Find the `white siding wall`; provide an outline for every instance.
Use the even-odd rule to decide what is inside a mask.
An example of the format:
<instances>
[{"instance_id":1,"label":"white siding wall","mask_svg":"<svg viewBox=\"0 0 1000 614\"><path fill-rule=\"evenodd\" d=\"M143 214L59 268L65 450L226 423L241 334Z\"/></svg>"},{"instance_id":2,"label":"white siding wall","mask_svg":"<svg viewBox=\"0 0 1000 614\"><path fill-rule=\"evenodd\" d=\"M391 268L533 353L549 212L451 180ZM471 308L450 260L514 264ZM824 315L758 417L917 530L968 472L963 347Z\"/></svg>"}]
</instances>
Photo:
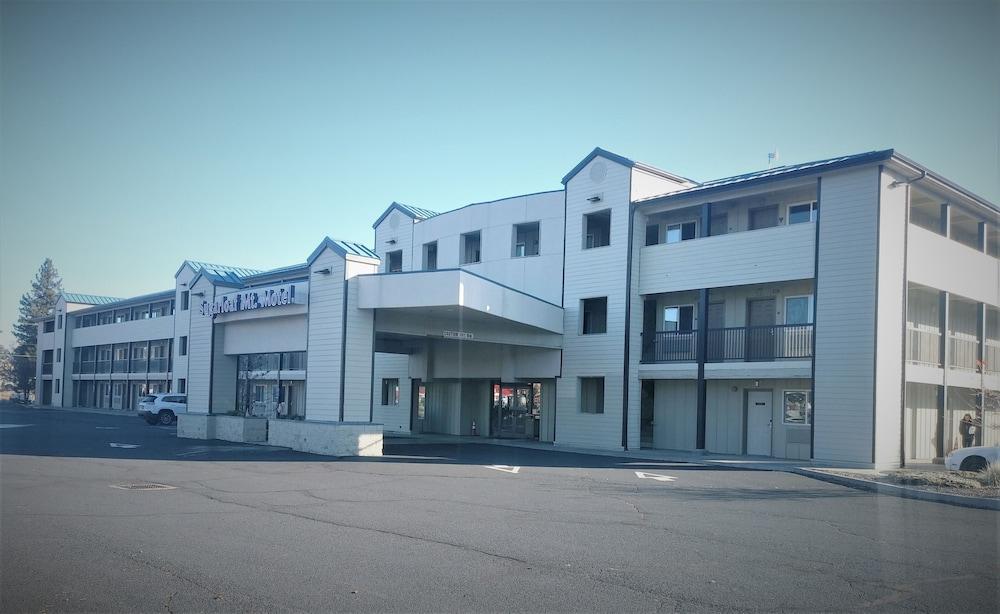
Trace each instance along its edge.
<instances>
[{"instance_id":1,"label":"white siding wall","mask_svg":"<svg viewBox=\"0 0 1000 614\"><path fill-rule=\"evenodd\" d=\"M343 305L346 264L344 258L327 248L313 262L310 269L309 313L307 361L306 419L333 421L339 420ZM330 267L331 274L319 274L314 271Z\"/></svg>"},{"instance_id":2,"label":"white siding wall","mask_svg":"<svg viewBox=\"0 0 1000 614\"><path fill-rule=\"evenodd\" d=\"M175 312L173 318L174 331L173 352L173 378L171 390L178 391L178 380L183 378L189 381L188 366L188 356L179 355L180 337L189 335L190 327L192 318L199 316L197 305L199 298L189 296L189 310L181 310L181 291L189 291L188 285L195 275L189 265L184 265L175 277L176 290L175 297Z\"/></svg>"},{"instance_id":3,"label":"white siding wall","mask_svg":"<svg viewBox=\"0 0 1000 614\"><path fill-rule=\"evenodd\" d=\"M684 188L686 184L681 183L641 170L637 168L633 168L631 172L631 190L630 199L633 201L658 195L666 194Z\"/></svg>"},{"instance_id":4,"label":"white siding wall","mask_svg":"<svg viewBox=\"0 0 1000 614\"><path fill-rule=\"evenodd\" d=\"M907 242L908 262L908 279L913 282L960 295L973 300L996 306L1000 305L1000 260L910 223Z\"/></svg>"},{"instance_id":5,"label":"white siding wall","mask_svg":"<svg viewBox=\"0 0 1000 614\"><path fill-rule=\"evenodd\" d=\"M936 447L938 424L938 387L933 385L907 382L906 387L906 416L905 435L906 457L907 461L930 462L936 455Z\"/></svg>"},{"instance_id":6,"label":"white siding wall","mask_svg":"<svg viewBox=\"0 0 1000 614\"><path fill-rule=\"evenodd\" d=\"M412 381L408 375L409 355L403 354L375 353L375 373L372 392L374 403L374 411L373 422L382 423L385 431L410 432L410 406ZM400 387L400 400L398 405L381 405L381 387L383 378L398 378Z\"/></svg>"},{"instance_id":7,"label":"white siding wall","mask_svg":"<svg viewBox=\"0 0 1000 614\"><path fill-rule=\"evenodd\" d=\"M375 230L375 244L372 249L383 259L377 272L387 272L388 262L387 253L399 250L402 254L402 271L420 270L422 256L417 245L416 260L414 260L413 239L413 219L397 210L393 210L379 225ZM396 243L390 244L390 240Z\"/></svg>"},{"instance_id":8,"label":"white siding wall","mask_svg":"<svg viewBox=\"0 0 1000 614\"><path fill-rule=\"evenodd\" d=\"M211 316L203 316L197 312L198 307L194 307L195 315L191 316L189 328L188 385L187 399L189 412L208 413L210 400L212 348L212 332L213 324ZM191 301L213 301L215 294L215 289L207 279L202 278L191 288L192 292L203 292L205 297L193 297Z\"/></svg>"},{"instance_id":9,"label":"white siding wall","mask_svg":"<svg viewBox=\"0 0 1000 614\"><path fill-rule=\"evenodd\" d=\"M878 269L876 380L874 405L875 417L875 463L880 466L899 466L901 458L900 444L904 406L903 387L904 369L903 348L905 316L904 312L907 289L904 271L906 256L907 204L907 190L901 187L889 188L892 181L905 179L883 171L880 177Z\"/></svg>"},{"instance_id":10,"label":"white siding wall","mask_svg":"<svg viewBox=\"0 0 1000 614\"><path fill-rule=\"evenodd\" d=\"M374 337L374 315L372 310L358 309L358 297L359 289L357 279L348 279L348 301L345 348L344 413L344 421L353 421L368 422L373 416L373 410L371 393L372 385L372 360ZM349 273L353 267L357 263L348 262ZM375 272L375 265L371 265L370 272ZM400 401L404 402L402 395Z\"/></svg>"},{"instance_id":11,"label":"white siding wall","mask_svg":"<svg viewBox=\"0 0 1000 614\"><path fill-rule=\"evenodd\" d=\"M570 180L567 186L567 199L563 374L557 382L558 412L556 427L556 444L608 449L622 448L623 353L625 338L625 266L628 248L629 186L630 169L599 157L593 160ZM608 297L607 334L580 335L580 303L583 298ZM605 210L612 209L610 246L584 250L583 214ZM603 415L580 412L579 377L605 377L605 398ZM606 174L599 183L592 178L591 169L598 164L606 166ZM597 193L602 194L603 201L592 205L587 199ZM593 173L599 179L603 173Z\"/></svg>"},{"instance_id":12,"label":"white siding wall","mask_svg":"<svg viewBox=\"0 0 1000 614\"><path fill-rule=\"evenodd\" d=\"M873 393L875 326L876 225L879 177L877 168L865 167L825 176L822 181L816 328L815 389L815 459L872 464Z\"/></svg>"},{"instance_id":13,"label":"white siding wall","mask_svg":"<svg viewBox=\"0 0 1000 614\"><path fill-rule=\"evenodd\" d=\"M556 304L560 302L563 235L563 191L557 191L510 198L492 202L470 205L420 222L412 226L413 237L409 255L404 252L404 270L418 270L422 268L423 244L438 241L438 269L463 267L462 268ZM539 221L539 256L512 257L514 224ZM481 263L460 266L460 235L477 230L481 232ZM381 227L376 234L378 239L385 234ZM382 253L381 243L377 249Z\"/></svg>"},{"instance_id":14,"label":"white siding wall","mask_svg":"<svg viewBox=\"0 0 1000 614\"><path fill-rule=\"evenodd\" d=\"M703 238L675 243L640 247L638 251L641 267L639 285L641 294L678 291L708 287L719 287L810 278L814 275L814 253L815 225L810 222Z\"/></svg>"}]
</instances>

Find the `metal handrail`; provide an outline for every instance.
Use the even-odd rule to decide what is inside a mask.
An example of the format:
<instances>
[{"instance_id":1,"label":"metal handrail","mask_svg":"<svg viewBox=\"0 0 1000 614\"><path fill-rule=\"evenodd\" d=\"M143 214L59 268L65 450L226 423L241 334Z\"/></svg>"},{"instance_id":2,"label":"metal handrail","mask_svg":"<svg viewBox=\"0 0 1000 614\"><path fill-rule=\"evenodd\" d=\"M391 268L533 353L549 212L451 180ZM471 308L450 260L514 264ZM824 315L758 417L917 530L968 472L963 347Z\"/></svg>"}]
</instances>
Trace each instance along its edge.
<instances>
[{"instance_id":1,"label":"metal handrail","mask_svg":"<svg viewBox=\"0 0 1000 614\"><path fill-rule=\"evenodd\" d=\"M813 324L783 324L780 325L716 328L707 330L705 362L744 361L767 361L812 358ZM687 331L657 331L651 335L644 333L642 337L642 348L641 361L648 363L679 362L695 362L698 358L698 338L701 332L697 330Z\"/></svg>"}]
</instances>

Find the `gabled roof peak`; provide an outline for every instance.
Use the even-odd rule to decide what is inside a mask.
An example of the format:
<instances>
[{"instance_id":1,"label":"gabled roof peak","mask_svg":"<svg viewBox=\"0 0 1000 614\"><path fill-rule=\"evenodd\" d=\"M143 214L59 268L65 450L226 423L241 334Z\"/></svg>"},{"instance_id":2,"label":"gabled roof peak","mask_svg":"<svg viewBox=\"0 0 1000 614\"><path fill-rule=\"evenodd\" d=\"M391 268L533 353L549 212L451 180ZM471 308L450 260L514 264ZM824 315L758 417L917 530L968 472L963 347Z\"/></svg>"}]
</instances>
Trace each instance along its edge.
<instances>
[{"instance_id":1,"label":"gabled roof peak","mask_svg":"<svg viewBox=\"0 0 1000 614\"><path fill-rule=\"evenodd\" d=\"M696 185L698 182L692 180L657 168L647 164L635 161L598 147L597 147L575 166L572 170L563 177L562 184L564 185L592 161L597 157L601 157L629 168L637 168L642 171L662 177L678 183L685 183Z\"/></svg>"},{"instance_id":2,"label":"gabled roof peak","mask_svg":"<svg viewBox=\"0 0 1000 614\"><path fill-rule=\"evenodd\" d=\"M377 228L380 223L394 210L398 210L405 215L415 220L422 220L437 216L439 212L412 206L393 201L381 215L377 218L372 227Z\"/></svg>"},{"instance_id":3,"label":"gabled roof peak","mask_svg":"<svg viewBox=\"0 0 1000 614\"><path fill-rule=\"evenodd\" d=\"M371 249L359 243L343 240L331 238L327 235L313 251L307 259L306 263L311 266L314 261L327 247L342 256L352 255L370 259L379 260L378 255Z\"/></svg>"}]
</instances>

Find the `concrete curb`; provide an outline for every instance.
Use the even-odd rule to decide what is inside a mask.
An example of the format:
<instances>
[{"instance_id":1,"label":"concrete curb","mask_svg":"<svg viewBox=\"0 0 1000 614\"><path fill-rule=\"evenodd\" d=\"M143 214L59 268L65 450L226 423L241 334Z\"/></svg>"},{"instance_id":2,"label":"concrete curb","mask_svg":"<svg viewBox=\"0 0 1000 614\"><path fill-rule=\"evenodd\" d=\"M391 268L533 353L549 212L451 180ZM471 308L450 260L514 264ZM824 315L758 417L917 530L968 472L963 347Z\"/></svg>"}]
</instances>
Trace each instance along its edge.
<instances>
[{"instance_id":1,"label":"concrete curb","mask_svg":"<svg viewBox=\"0 0 1000 614\"><path fill-rule=\"evenodd\" d=\"M1000 511L1000 499L967 496L942 493L914 488L831 474L814 469L804 468L790 470L792 473L847 487L905 498L921 500L964 507Z\"/></svg>"},{"instance_id":2,"label":"concrete curb","mask_svg":"<svg viewBox=\"0 0 1000 614\"><path fill-rule=\"evenodd\" d=\"M90 408L68 407L42 406L29 406L23 406L27 409L45 411L86 413L102 415L125 417L135 418L139 415L133 410L121 410Z\"/></svg>"}]
</instances>

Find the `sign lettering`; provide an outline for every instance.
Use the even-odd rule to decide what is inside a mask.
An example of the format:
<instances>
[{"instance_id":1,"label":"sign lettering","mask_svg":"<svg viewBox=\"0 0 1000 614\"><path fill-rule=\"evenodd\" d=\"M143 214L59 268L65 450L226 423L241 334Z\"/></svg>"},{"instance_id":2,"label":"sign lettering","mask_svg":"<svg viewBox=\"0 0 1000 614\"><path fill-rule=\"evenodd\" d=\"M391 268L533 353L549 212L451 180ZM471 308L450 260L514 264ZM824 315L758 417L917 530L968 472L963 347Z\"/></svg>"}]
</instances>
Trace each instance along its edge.
<instances>
[{"instance_id":1,"label":"sign lettering","mask_svg":"<svg viewBox=\"0 0 1000 614\"><path fill-rule=\"evenodd\" d=\"M203 316L214 316L222 314L295 304L295 284L285 284L285 285L262 288L255 288L216 297L213 302L202 301L200 311Z\"/></svg>"}]
</instances>

